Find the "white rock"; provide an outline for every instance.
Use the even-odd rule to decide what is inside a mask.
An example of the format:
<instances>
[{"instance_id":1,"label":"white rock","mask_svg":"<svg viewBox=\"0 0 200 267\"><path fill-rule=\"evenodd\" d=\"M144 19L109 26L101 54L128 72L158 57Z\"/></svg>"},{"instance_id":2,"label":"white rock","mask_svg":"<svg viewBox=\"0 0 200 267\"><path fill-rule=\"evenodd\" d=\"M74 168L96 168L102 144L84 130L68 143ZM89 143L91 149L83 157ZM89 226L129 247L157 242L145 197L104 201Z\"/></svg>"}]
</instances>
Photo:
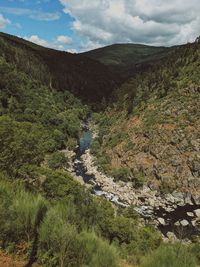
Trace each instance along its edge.
<instances>
[{"instance_id":1,"label":"white rock","mask_svg":"<svg viewBox=\"0 0 200 267\"><path fill-rule=\"evenodd\" d=\"M193 220L192 223L192 224L195 228L196 224L196 220Z\"/></svg>"},{"instance_id":2,"label":"white rock","mask_svg":"<svg viewBox=\"0 0 200 267\"><path fill-rule=\"evenodd\" d=\"M159 224L164 225L166 224L164 218L159 218L157 219L159 223Z\"/></svg>"},{"instance_id":3,"label":"white rock","mask_svg":"<svg viewBox=\"0 0 200 267\"><path fill-rule=\"evenodd\" d=\"M180 226L180 222L178 221L173 225L178 226Z\"/></svg>"},{"instance_id":4,"label":"white rock","mask_svg":"<svg viewBox=\"0 0 200 267\"><path fill-rule=\"evenodd\" d=\"M194 210L195 215L199 218L200 218L200 209L195 209L197 210Z\"/></svg>"},{"instance_id":5,"label":"white rock","mask_svg":"<svg viewBox=\"0 0 200 267\"><path fill-rule=\"evenodd\" d=\"M189 225L189 222L187 220L183 220L179 223L183 226L184 226L184 227Z\"/></svg>"},{"instance_id":6,"label":"white rock","mask_svg":"<svg viewBox=\"0 0 200 267\"><path fill-rule=\"evenodd\" d=\"M171 241L175 241L177 239L175 234L172 232L168 232L166 236L167 236L167 238Z\"/></svg>"},{"instance_id":7,"label":"white rock","mask_svg":"<svg viewBox=\"0 0 200 267\"><path fill-rule=\"evenodd\" d=\"M194 213L192 212L187 212L187 215L190 217L194 217Z\"/></svg>"}]
</instances>

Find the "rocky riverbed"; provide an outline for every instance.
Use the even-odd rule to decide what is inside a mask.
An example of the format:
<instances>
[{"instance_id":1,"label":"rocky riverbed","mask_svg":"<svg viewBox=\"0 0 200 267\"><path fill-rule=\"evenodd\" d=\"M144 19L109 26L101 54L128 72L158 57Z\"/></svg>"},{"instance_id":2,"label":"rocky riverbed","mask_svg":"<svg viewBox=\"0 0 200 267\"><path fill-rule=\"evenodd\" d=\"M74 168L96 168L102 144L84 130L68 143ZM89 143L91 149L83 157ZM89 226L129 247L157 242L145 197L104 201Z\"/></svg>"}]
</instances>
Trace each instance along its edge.
<instances>
[{"instance_id":1,"label":"rocky riverbed","mask_svg":"<svg viewBox=\"0 0 200 267\"><path fill-rule=\"evenodd\" d=\"M90 144L92 140L96 135L96 133L91 131L86 123L84 126L84 132L82 137L81 137L79 146L74 154L69 157L73 159L70 163L69 170L76 179L83 184L84 184L93 189L93 193L99 196L102 196L117 205L124 208L132 205L136 211L140 214L146 224L151 224L158 228L162 233L164 238L172 240L177 238L186 239L190 239L192 235L199 235L200 227L200 197L195 197L188 193L184 193L175 191L170 194L162 194L157 190L153 190L147 186L144 186L140 189L135 189L131 182L115 182L113 178L106 175L99 170L95 163L95 158L90 152ZM68 154L73 152L68 151Z\"/></svg>"},{"instance_id":2,"label":"rocky riverbed","mask_svg":"<svg viewBox=\"0 0 200 267\"><path fill-rule=\"evenodd\" d=\"M113 178L107 176L98 170L98 169L94 162L94 158L91 154L89 148L81 157L87 175L93 175L94 178L89 182L102 190L96 190L96 194L103 195L109 199L113 200L113 198L119 200L119 205L123 207L133 205L138 213L145 219L146 223L154 225L159 228L165 237L175 238L178 237L189 238L193 235L199 234L200 218L200 201L198 198L194 198L191 194L183 193L174 191L172 194L160 194L160 192L152 190L146 186L140 189L133 188L132 184L121 182L115 183Z\"/></svg>"}]
</instances>

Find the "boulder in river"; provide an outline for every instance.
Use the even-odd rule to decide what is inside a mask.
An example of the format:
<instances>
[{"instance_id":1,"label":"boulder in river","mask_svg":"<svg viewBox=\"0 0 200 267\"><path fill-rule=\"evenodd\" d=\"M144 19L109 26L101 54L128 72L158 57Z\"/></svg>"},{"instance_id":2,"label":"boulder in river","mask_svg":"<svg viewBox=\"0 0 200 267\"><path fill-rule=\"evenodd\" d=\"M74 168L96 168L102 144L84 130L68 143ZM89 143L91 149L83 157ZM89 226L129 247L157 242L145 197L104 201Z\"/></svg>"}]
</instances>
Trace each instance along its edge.
<instances>
[{"instance_id":1,"label":"boulder in river","mask_svg":"<svg viewBox=\"0 0 200 267\"><path fill-rule=\"evenodd\" d=\"M187 212L187 215L190 217L194 217L194 213L192 212Z\"/></svg>"},{"instance_id":2,"label":"boulder in river","mask_svg":"<svg viewBox=\"0 0 200 267\"><path fill-rule=\"evenodd\" d=\"M184 227L189 225L189 222L186 220L183 220L179 223Z\"/></svg>"},{"instance_id":3,"label":"boulder in river","mask_svg":"<svg viewBox=\"0 0 200 267\"><path fill-rule=\"evenodd\" d=\"M169 240L172 241L176 241L177 240L176 235L172 232L168 232L166 235Z\"/></svg>"},{"instance_id":4,"label":"boulder in river","mask_svg":"<svg viewBox=\"0 0 200 267\"><path fill-rule=\"evenodd\" d=\"M159 224L164 226L165 225L166 225L164 218L159 218L157 219L159 223Z\"/></svg>"},{"instance_id":5,"label":"boulder in river","mask_svg":"<svg viewBox=\"0 0 200 267\"><path fill-rule=\"evenodd\" d=\"M194 212L196 216L196 217L200 218L200 209L196 209L195 211L194 209Z\"/></svg>"}]
</instances>

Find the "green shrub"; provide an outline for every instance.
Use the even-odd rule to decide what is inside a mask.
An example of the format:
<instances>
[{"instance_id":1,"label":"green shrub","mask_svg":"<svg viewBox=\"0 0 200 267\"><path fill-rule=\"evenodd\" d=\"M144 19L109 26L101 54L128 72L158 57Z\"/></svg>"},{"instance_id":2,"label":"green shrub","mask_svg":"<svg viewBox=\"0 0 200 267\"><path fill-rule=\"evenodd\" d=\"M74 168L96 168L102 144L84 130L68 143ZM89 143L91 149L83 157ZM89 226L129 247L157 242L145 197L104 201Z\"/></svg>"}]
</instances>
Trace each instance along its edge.
<instances>
[{"instance_id":1,"label":"green shrub","mask_svg":"<svg viewBox=\"0 0 200 267\"><path fill-rule=\"evenodd\" d=\"M116 181L121 180L126 182L130 180L130 178L131 172L129 168L126 167L122 167L117 169L112 170L111 174L115 179Z\"/></svg>"},{"instance_id":2,"label":"green shrub","mask_svg":"<svg viewBox=\"0 0 200 267\"><path fill-rule=\"evenodd\" d=\"M150 254L145 258L143 263L142 263L141 267L196 267L196 260L194 256L189 252L188 247L180 244L175 244L173 245L164 245L160 247L155 251Z\"/></svg>"},{"instance_id":3,"label":"green shrub","mask_svg":"<svg viewBox=\"0 0 200 267\"><path fill-rule=\"evenodd\" d=\"M44 158L44 155L47 150L46 143L46 139L48 139L48 135L44 128L39 125L26 122L17 122L7 116L2 116L0 119L0 170L6 171L9 175L13 176L17 176L20 168L25 164L39 165Z\"/></svg>"},{"instance_id":4,"label":"green shrub","mask_svg":"<svg viewBox=\"0 0 200 267\"><path fill-rule=\"evenodd\" d=\"M67 158L66 158L64 153L60 152L54 152L53 155L52 153L48 159L48 164L49 168L53 170L66 168L67 166L67 162L68 164Z\"/></svg>"},{"instance_id":5,"label":"green shrub","mask_svg":"<svg viewBox=\"0 0 200 267\"><path fill-rule=\"evenodd\" d=\"M2 243L2 247L6 247L10 243L14 242L17 243L23 240L27 242L31 241L34 235L34 230L36 219L41 203L45 203L43 204L46 205L46 201L40 196L34 195L25 191L23 187L16 183L16 188L9 183L2 180L0 182L0 215L1 213L0 220L0 239Z\"/></svg>"},{"instance_id":6,"label":"green shrub","mask_svg":"<svg viewBox=\"0 0 200 267\"><path fill-rule=\"evenodd\" d=\"M129 140L124 146L125 147L123 147L125 152L126 152L130 151L134 149L135 145L132 141Z\"/></svg>"},{"instance_id":7,"label":"green shrub","mask_svg":"<svg viewBox=\"0 0 200 267\"><path fill-rule=\"evenodd\" d=\"M143 186L143 185L145 181L145 176L143 172L144 171L140 171L136 172L133 172L133 179L132 177L133 184L135 188L139 188L139 187Z\"/></svg>"},{"instance_id":8,"label":"green shrub","mask_svg":"<svg viewBox=\"0 0 200 267\"><path fill-rule=\"evenodd\" d=\"M39 259L43 266L53 267L54 266L59 266L63 267L66 266L71 267L75 267L80 266L81 261L80 248L80 243L78 240L78 235L74 226L71 225L65 221L57 208L56 207L50 209L47 214L40 228L39 233L39 248L38 255Z\"/></svg>"},{"instance_id":9,"label":"green shrub","mask_svg":"<svg viewBox=\"0 0 200 267\"><path fill-rule=\"evenodd\" d=\"M105 241L104 241L96 236L95 233L90 233L84 232L80 234L81 245L83 252L83 258L84 266L93 267L117 267L118 265L118 257L116 249Z\"/></svg>"},{"instance_id":10,"label":"green shrub","mask_svg":"<svg viewBox=\"0 0 200 267\"><path fill-rule=\"evenodd\" d=\"M197 260L198 264L200 264L200 243L198 242L197 242L191 245L191 247L190 252L191 250L191 252Z\"/></svg>"}]
</instances>

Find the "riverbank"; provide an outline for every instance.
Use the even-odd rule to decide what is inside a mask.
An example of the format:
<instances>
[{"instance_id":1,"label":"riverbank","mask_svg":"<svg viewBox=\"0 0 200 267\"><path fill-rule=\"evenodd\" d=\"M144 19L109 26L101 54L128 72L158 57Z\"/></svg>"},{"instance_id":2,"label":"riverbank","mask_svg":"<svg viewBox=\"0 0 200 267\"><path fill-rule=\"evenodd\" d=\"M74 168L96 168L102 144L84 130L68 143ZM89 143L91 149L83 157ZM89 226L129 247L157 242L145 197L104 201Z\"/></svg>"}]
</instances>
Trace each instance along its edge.
<instances>
[{"instance_id":1,"label":"riverbank","mask_svg":"<svg viewBox=\"0 0 200 267\"><path fill-rule=\"evenodd\" d=\"M117 199L124 207L132 205L135 209L145 220L146 224L151 224L158 228L166 238L175 240L178 235L179 238L179 233L185 238L189 238L193 234L199 234L200 212L200 207L199 202L195 202L192 195L179 192L174 192L171 194L161 194L160 192L151 190L148 186L144 186L140 189L135 189L131 183L120 182L116 183L113 178L107 176L98 170L98 168L95 164L95 157L91 154L89 148L81 157L85 170L88 175L93 175L93 180L92 184L96 184L103 191L96 191L97 194L104 196L110 200Z\"/></svg>"},{"instance_id":2,"label":"riverbank","mask_svg":"<svg viewBox=\"0 0 200 267\"><path fill-rule=\"evenodd\" d=\"M115 182L113 177L110 177L100 171L95 162L96 162L95 156L91 154L90 147L91 143L98 134L97 131L91 123L84 123L83 128L83 133L80 139L79 144L75 152L68 151L66 150L65 152L70 160L68 170L76 180L92 190L95 195L104 197L116 205L123 208L133 206L136 212L144 219L144 223L153 225L159 229L162 233L164 238L174 240L181 237L182 238L187 239L194 235L199 234L200 226L200 201L197 197L196 199L190 194L183 193L174 191L173 193L163 194L157 190L153 190L146 185L139 189L134 188L132 182Z\"/></svg>"}]
</instances>

